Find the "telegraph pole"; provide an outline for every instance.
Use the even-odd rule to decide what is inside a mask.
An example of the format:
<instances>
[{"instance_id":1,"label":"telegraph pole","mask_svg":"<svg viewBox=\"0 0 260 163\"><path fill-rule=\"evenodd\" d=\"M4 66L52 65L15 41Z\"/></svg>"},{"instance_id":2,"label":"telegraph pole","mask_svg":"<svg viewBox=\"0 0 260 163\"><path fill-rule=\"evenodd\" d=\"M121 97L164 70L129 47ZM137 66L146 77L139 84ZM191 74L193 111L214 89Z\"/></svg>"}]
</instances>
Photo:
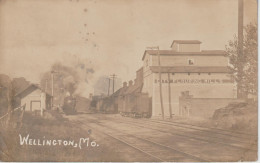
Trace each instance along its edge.
<instances>
[{"instance_id":1,"label":"telegraph pole","mask_svg":"<svg viewBox=\"0 0 260 163\"><path fill-rule=\"evenodd\" d=\"M157 47L146 47L149 49L157 49L158 62L159 74L159 84L160 98L161 109L162 115L163 120L164 118L164 108L163 104L162 89L161 74L161 68L160 59L160 55L159 46L155 46Z\"/></svg>"},{"instance_id":2,"label":"telegraph pole","mask_svg":"<svg viewBox=\"0 0 260 163\"><path fill-rule=\"evenodd\" d=\"M52 70L51 74L52 84L52 96L54 96L54 72Z\"/></svg>"},{"instance_id":3,"label":"telegraph pole","mask_svg":"<svg viewBox=\"0 0 260 163\"><path fill-rule=\"evenodd\" d=\"M237 87L237 98L242 98L245 92L242 89L242 84L243 64L244 60L243 51L243 0L238 0L238 57L238 72L237 76L238 80Z\"/></svg>"},{"instance_id":4,"label":"telegraph pole","mask_svg":"<svg viewBox=\"0 0 260 163\"><path fill-rule=\"evenodd\" d=\"M114 84L116 76L115 74L112 74L111 77L113 81L113 87L112 85L113 92L114 94Z\"/></svg>"},{"instance_id":5,"label":"telegraph pole","mask_svg":"<svg viewBox=\"0 0 260 163\"><path fill-rule=\"evenodd\" d=\"M48 80L46 78L45 87L45 92L47 92L47 84Z\"/></svg>"},{"instance_id":6,"label":"telegraph pole","mask_svg":"<svg viewBox=\"0 0 260 163\"><path fill-rule=\"evenodd\" d=\"M160 83L159 81L160 91L160 100L162 113L162 117L164 120L164 112L163 101L162 92L162 88L161 73L161 69L160 58L160 54L159 47L158 45L157 56L158 54L158 59L159 73L159 79Z\"/></svg>"},{"instance_id":7,"label":"telegraph pole","mask_svg":"<svg viewBox=\"0 0 260 163\"><path fill-rule=\"evenodd\" d=\"M59 73L57 72L53 70L54 71L51 71L52 87L52 106L53 108L54 96L54 73Z\"/></svg>"},{"instance_id":8,"label":"telegraph pole","mask_svg":"<svg viewBox=\"0 0 260 163\"><path fill-rule=\"evenodd\" d=\"M108 78L108 97L110 93L110 78Z\"/></svg>"},{"instance_id":9,"label":"telegraph pole","mask_svg":"<svg viewBox=\"0 0 260 163\"><path fill-rule=\"evenodd\" d=\"M170 73L168 73L168 91L169 95L168 93L169 97L169 110L170 118L172 118L172 112L171 99L171 88L170 77Z\"/></svg>"}]
</instances>

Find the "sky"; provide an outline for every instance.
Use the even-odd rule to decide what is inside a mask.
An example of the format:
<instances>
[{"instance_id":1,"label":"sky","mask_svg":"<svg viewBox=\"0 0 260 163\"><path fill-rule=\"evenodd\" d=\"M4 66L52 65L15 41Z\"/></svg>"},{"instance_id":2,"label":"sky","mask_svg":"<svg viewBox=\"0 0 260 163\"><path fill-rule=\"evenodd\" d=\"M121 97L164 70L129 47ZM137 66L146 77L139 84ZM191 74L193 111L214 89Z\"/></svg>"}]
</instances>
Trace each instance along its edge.
<instances>
[{"instance_id":1,"label":"sky","mask_svg":"<svg viewBox=\"0 0 260 163\"><path fill-rule=\"evenodd\" d=\"M93 92L93 86L100 76L108 76L115 73L123 81L134 80L136 71L142 66L142 56L147 46L160 46L160 49L169 49L173 40L185 40L189 39L202 41L202 50L224 50L229 40L232 40L237 31L237 13L238 0L122 0L21 0L0 0L0 72L8 75L12 77L24 77L28 80L34 83L38 83L43 73L50 70L51 65L58 62L68 66L74 66L79 63L83 63L88 67L93 68L94 72L90 77L87 89L88 93ZM244 0L244 24L257 21L257 4L256 0Z\"/></svg>"}]
</instances>

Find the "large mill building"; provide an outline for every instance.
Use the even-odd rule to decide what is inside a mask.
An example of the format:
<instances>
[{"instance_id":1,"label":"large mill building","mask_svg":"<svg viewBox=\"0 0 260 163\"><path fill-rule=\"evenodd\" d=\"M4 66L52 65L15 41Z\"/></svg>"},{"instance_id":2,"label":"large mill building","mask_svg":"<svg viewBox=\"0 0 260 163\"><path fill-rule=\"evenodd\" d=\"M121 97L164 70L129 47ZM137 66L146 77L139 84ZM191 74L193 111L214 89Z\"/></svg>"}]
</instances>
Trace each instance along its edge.
<instances>
[{"instance_id":1,"label":"large mill building","mask_svg":"<svg viewBox=\"0 0 260 163\"><path fill-rule=\"evenodd\" d=\"M169 108L171 107L172 114L176 115L180 115L181 113L179 106L179 98L183 92L187 92L195 98L202 99L236 99L236 84L231 76L231 71L229 68L229 60L225 51L217 50L201 50L201 42L197 40L174 40L171 46L171 50L145 50L143 57L143 84L142 93L148 93L152 100L152 116L161 116L162 112L161 110L159 84L160 82L162 83L162 92L164 111L165 116L169 116ZM161 81L159 80L158 53L160 56L160 61Z\"/></svg>"}]
</instances>

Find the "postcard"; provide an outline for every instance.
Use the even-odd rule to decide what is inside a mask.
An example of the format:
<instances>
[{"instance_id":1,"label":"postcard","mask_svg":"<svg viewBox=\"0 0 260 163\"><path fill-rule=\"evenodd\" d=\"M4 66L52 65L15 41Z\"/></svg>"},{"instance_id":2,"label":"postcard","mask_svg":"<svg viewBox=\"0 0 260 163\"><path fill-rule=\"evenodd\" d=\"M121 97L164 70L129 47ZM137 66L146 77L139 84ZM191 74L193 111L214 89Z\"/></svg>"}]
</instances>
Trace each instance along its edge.
<instances>
[{"instance_id":1,"label":"postcard","mask_svg":"<svg viewBox=\"0 0 260 163\"><path fill-rule=\"evenodd\" d=\"M0 0L0 161L7 162L175 162L237 162L258 160L258 39L257 0L84 0Z\"/></svg>"}]
</instances>

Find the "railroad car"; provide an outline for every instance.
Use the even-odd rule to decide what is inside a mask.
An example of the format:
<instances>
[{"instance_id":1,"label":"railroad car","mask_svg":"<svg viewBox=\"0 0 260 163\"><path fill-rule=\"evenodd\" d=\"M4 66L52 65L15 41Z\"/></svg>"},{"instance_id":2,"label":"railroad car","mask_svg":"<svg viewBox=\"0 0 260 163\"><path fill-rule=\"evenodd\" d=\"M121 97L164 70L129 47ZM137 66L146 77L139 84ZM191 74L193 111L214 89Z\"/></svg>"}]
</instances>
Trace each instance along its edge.
<instances>
[{"instance_id":1,"label":"railroad car","mask_svg":"<svg viewBox=\"0 0 260 163\"><path fill-rule=\"evenodd\" d=\"M118 105L118 109L121 115L124 116L138 118L150 118L151 116L151 100L146 93L132 93L123 96L119 98Z\"/></svg>"},{"instance_id":2,"label":"railroad car","mask_svg":"<svg viewBox=\"0 0 260 163\"><path fill-rule=\"evenodd\" d=\"M97 107L96 107L99 112L104 113L110 114L112 113L116 113L118 112L117 99L116 97L112 96L108 97L107 97L100 99L97 103Z\"/></svg>"}]
</instances>

